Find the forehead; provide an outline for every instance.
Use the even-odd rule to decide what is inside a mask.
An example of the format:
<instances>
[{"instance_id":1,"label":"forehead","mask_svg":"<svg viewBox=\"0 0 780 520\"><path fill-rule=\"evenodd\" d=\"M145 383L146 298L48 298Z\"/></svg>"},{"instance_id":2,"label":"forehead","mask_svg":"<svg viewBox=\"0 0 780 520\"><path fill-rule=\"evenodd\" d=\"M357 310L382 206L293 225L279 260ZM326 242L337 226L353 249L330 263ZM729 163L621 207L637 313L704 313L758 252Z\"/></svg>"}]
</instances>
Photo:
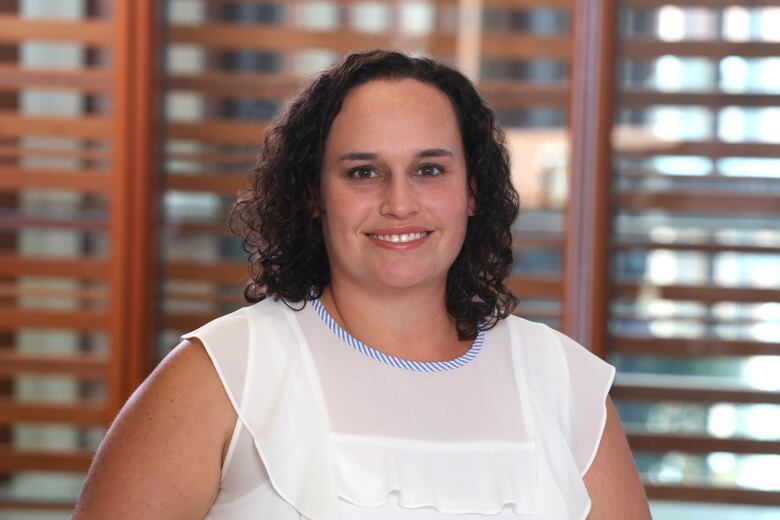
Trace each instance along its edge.
<instances>
[{"instance_id":1,"label":"forehead","mask_svg":"<svg viewBox=\"0 0 780 520\"><path fill-rule=\"evenodd\" d=\"M329 145L342 145L359 146L363 144L376 146L408 143L417 140L420 147L429 146L454 146L460 142L460 133L455 113L447 95L435 86L412 79L395 80L375 80L351 89L344 98L341 109L334 120L327 139Z\"/></svg>"}]
</instances>

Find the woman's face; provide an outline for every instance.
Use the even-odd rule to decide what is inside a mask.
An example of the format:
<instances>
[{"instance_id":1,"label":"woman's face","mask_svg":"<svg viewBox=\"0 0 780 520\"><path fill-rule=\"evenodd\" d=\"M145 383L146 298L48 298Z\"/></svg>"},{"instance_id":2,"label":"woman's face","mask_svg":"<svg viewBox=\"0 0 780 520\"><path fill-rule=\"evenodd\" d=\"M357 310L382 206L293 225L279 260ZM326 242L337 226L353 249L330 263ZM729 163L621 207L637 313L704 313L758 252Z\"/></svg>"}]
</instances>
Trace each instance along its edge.
<instances>
[{"instance_id":1,"label":"woman's face","mask_svg":"<svg viewBox=\"0 0 780 520\"><path fill-rule=\"evenodd\" d=\"M436 87L410 79L392 81L376 80L354 88L347 94L326 139L321 176L319 214L333 282L374 290L391 288L404 289L428 285L436 289L445 287L447 273L463 245L468 217L474 213L475 203L468 187L466 163L456 116L447 96Z\"/></svg>"}]
</instances>

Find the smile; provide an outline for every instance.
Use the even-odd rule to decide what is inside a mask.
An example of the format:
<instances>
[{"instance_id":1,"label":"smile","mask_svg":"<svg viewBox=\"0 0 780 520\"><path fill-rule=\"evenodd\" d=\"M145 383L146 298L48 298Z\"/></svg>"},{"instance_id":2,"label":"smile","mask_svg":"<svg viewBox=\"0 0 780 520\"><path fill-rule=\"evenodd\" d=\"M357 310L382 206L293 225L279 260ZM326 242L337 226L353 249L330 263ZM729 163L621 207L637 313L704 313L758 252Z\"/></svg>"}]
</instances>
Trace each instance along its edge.
<instances>
[{"instance_id":1,"label":"smile","mask_svg":"<svg viewBox=\"0 0 780 520\"><path fill-rule=\"evenodd\" d=\"M371 238L387 242L396 243L405 243L410 242L424 238L432 232L417 232L415 233L393 234L378 234L368 233L367 235Z\"/></svg>"}]
</instances>

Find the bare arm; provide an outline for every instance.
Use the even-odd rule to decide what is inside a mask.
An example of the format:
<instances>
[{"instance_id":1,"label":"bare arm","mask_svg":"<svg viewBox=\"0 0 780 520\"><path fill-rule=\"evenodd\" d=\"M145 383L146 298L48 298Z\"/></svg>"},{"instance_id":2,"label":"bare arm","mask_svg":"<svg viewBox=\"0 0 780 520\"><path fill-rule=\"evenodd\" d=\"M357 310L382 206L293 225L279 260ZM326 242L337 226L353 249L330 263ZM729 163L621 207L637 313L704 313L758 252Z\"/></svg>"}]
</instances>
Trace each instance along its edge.
<instances>
[{"instance_id":1,"label":"bare arm","mask_svg":"<svg viewBox=\"0 0 780 520\"><path fill-rule=\"evenodd\" d=\"M604 432L595 458L584 478L585 483L592 501L592 506L588 520L609 520L619 518L623 520L647 520L651 518L646 497L640 480L623 430L611 399L607 398L607 418Z\"/></svg>"},{"instance_id":2,"label":"bare arm","mask_svg":"<svg viewBox=\"0 0 780 520\"><path fill-rule=\"evenodd\" d=\"M204 517L215 499L219 483L223 456L234 427L236 416L208 356L198 340L184 341L164 360L128 401L109 430L98 451L88 474L74 513L74 520L121 519L192 519Z\"/></svg>"}]
</instances>

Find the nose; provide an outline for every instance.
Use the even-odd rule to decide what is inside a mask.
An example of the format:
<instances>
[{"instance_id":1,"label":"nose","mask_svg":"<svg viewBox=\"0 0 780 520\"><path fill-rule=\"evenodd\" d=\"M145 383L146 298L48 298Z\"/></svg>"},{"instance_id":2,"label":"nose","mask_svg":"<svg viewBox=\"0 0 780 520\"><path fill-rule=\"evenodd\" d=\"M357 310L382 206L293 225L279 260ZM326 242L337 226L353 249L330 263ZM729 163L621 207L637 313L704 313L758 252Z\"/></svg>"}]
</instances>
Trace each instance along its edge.
<instances>
[{"instance_id":1,"label":"nose","mask_svg":"<svg viewBox=\"0 0 780 520\"><path fill-rule=\"evenodd\" d=\"M413 185L411 179L404 175L392 175L389 181L386 185L380 210L382 215L403 219L416 214L419 208L417 196Z\"/></svg>"}]
</instances>

